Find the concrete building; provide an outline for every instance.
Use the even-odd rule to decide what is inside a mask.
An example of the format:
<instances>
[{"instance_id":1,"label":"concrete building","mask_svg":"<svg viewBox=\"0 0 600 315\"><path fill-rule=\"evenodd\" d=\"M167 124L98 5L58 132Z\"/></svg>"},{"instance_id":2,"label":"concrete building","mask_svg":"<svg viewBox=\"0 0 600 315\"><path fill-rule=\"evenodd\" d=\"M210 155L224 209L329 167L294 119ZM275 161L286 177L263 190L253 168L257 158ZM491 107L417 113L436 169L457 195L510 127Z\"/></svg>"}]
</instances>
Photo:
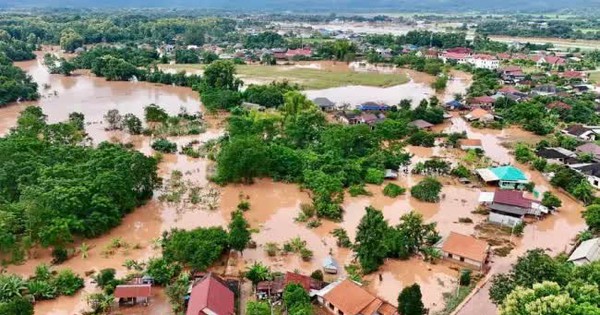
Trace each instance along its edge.
<instances>
[{"instance_id":1,"label":"concrete building","mask_svg":"<svg viewBox=\"0 0 600 315\"><path fill-rule=\"evenodd\" d=\"M482 240L477 239L473 237L461 234L455 232L451 232L448 237L436 245L442 252L444 259L449 260L463 264L478 270L483 270L488 261L489 255L489 249L490 247L488 243Z\"/></svg>"}]
</instances>

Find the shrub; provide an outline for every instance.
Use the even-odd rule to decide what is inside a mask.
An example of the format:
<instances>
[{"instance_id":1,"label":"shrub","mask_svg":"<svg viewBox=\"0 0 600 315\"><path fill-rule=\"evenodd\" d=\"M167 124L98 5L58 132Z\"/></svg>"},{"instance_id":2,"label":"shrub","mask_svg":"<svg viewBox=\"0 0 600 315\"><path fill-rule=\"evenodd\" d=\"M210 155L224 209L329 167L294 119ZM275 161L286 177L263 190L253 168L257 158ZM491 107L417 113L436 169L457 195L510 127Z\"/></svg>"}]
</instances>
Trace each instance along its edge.
<instances>
[{"instance_id":1,"label":"shrub","mask_svg":"<svg viewBox=\"0 0 600 315\"><path fill-rule=\"evenodd\" d=\"M411 188L411 195L415 198L422 201L429 202L439 202L439 194L442 188L442 184L434 178L430 177L427 177L420 182L416 185Z\"/></svg>"},{"instance_id":2,"label":"shrub","mask_svg":"<svg viewBox=\"0 0 600 315\"><path fill-rule=\"evenodd\" d=\"M385 172L382 170L377 169L373 168L369 168L366 173L365 180L367 183L379 185L383 183L385 176Z\"/></svg>"},{"instance_id":3,"label":"shrub","mask_svg":"<svg viewBox=\"0 0 600 315\"><path fill-rule=\"evenodd\" d=\"M318 269L318 270L313 271L310 276L311 278L319 281L323 281L324 277L322 270Z\"/></svg>"},{"instance_id":4,"label":"shrub","mask_svg":"<svg viewBox=\"0 0 600 315\"><path fill-rule=\"evenodd\" d=\"M55 264L59 264L68 260L68 250L63 247L55 247L52 252L52 256L53 258L52 263Z\"/></svg>"},{"instance_id":5,"label":"shrub","mask_svg":"<svg viewBox=\"0 0 600 315\"><path fill-rule=\"evenodd\" d=\"M73 272L73 271L69 269L64 270L60 271L54 280L54 283L59 293L63 295L71 296L75 294L78 290L84 286L84 280Z\"/></svg>"},{"instance_id":6,"label":"shrub","mask_svg":"<svg viewBox=\"0 0 600 315\"><path fill-rule=\"evenodd\" d=\"M558 208L562 206L562 202L557 196L553 194L549 191L545 191L543 195L542 201L542 205L549 208Z\"/></svg>"},{"instance_id":7,"label":"shrub","mask_svg":"<svg viewBox=\"0 0 600 315\"><path fill-rule=\"evenodd\" d=\"M175 153L177 150L177 144L161 138L152 143L151 147L155 150L164 153Z\"/></svg>"},{"instance_id":8,"label":"shrub","mask_svg":"<svg viewBox=\"0 0 600 315\"><path fill-rule=\"evenodd\" d=\"M370 196L371 194L370 192L366 190L364 185L358 184L359 185L354 185L350 186L348 190L349 194L353 197L355 197L359 195L363 195Z\"/></svg>"},{"instance_id":9,"label":"shrub","mask_svg":"<svg viewBox=\"0 0 600 315\"><path fill-rule=\"evenodd\" d=\"M277 243L271 242L269 242L265 244L265 252L266 252L268 256L273 257L277 255L280 250L279 246Z\"/></svg>"},{"instance_id":10,"label":"shrub","mask_svg":"<svg viewBox=\"0 0 600 315\"><path fill-rule=\"evenodd\" d=\"M469 169L463 165L461 164L458 165L458 166L453 169L452 168L451 175L452 175L459 178L469 178L471 175L471 173Z\"/></svg>"},{"instance_id":11,"label":"shrub","mask_svg":"<svg viewBox=\"0 0 600 315\"><path fill-rule=\"evenodd\" d=\"M245 212L246 211L250 209L250 203L248 201L244 200L243 200L237 205L237 209Z\"/></svg>"},{"instance_id":12,"label":"shrub","mask_svg":"<svg viewBox=\"0 0 600 315\"><path fill-rule=\"evenodd\" d=\"M471 273L472 273L470 269L463 269L462 271L461 269L460 281L460 285L463 286L469 286L471 282Z\"/></svg>"},{"instance_id":13,"label":"shrub","mask_svg":"<svg viewBox=\"0 0 600 315\"><path fill-rule=\"evenodd\" d=\"M335 228L331 233L337 240L336 242L338 247L346 248L350 248L352 245L351 241L346 231L342 228Z\"/></svg>"},{"instance_id":14,"label":"shrub","mask_svg":"<svg viewBox=\"0 0 600 315\"><path fill-rule=\"evenodd\" d=\"M170 283L172 279L175 279L180 273L182 269L180 264L176 263L168 263L165 259L161 257L162 258L151 258L148 262L146 273L153 278L156 284L161 285L166 285Z\"/></svg>"},{"instance_id":15,"label":"shrub","mask_svg":"<svg viewBox=\"0 0 600 315\"><path fill-rule=\"evenodd\" d=\"M513 233L518 236L520 236L522 235L524 230L525 224L524 222L521 222L517 224L513 227Z\"/></svg>"},{"instance_id":16,"label":"shrub","mask_svg":"<svg viewBox=\"0 0 600 315\"><path fill-rule=\"evenodd\" d=\"M405 193L406 189L397 185L393 183L388 183L383 190L383 194L386 196L394 198Z\"/></svg>"}]
</instances>

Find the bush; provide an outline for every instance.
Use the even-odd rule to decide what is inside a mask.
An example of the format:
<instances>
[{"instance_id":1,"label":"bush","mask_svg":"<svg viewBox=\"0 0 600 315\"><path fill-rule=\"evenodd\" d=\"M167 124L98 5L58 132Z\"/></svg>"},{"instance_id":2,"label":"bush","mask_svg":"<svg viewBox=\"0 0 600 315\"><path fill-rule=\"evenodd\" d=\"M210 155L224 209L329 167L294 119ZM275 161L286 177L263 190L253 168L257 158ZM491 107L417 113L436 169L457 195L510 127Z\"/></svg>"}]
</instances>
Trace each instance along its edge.
<instances>
[{"instance_id":1,"label":"bush","mask_svg":"<svg viewBox=\"0 0 600 315\"><path fill-rule=\"evenodd\" d=\"M379 185L383 183L385 176L385 172L382 170L372 168L368 168L366 173L365 180L367 183Z\"/></svg>"},{"instance_id":2,"label":"bush","mask_svg":"<svg viewBox=\"0 0 600 315\"><path fill-rule=\"evenodd\" d=\"M176 263L168 263L165 259L161 257L162 258L151 258L148 262L147 266L146 273L153 278L156 284L161 285L166 285L170 283L172 279L175 279L180 273L182 269L180 264Z\"/></svg>"},{"instance_id":3,"label":"bush","mask_svg":"<svg viewBox=\"0 0 600 315\"><path fill-rule=\"evenodd\" d=\"M337 239L336 243L338 247L346 248L350 248L352 245L352 243L346 231L342 228L336 228L330 233Z\"/></svg>"},{"instance_id":4,"label":"bush","mask_svg":"<svg viewBox=\"0 0 600 315\"><path fill-rule=\"evenodd\" d=\"M366 190L364 185L357 184L359 185L354 185L350 186L348 190L349 194L353 197L360 195L370 196L371 194L370 192Z\"/></svg>"},{"instance_id":5,"label":"bush","mask_svg":"<svg viewBox=\"0 0 600 315\"><path fill-rule=\"evenodd\" d=\"M59 294L70 296L74 295L78 290L84 286L84 280L77 275L73 273L73 271L69 269L64 270L60 271L54 280L55 285Z\"/></svg>"},{"instance_id":6,"label":"bush","mask_svg":"<svg viewBox=\"0 0 600 315\"><path fill-rule=\"evenodd\" d=\"M388 183L383 190L383 194L386 196L394 198L405 193L406 189L397 185L393 183Z\"/></svg>"},{"instance_id":7,"label":"bush","mask_svg":"<svg viewBox=\"0 0 600 315\"><path fill-rule=\"evenodd\" d=\"M313 271L310 276L311 278L319 281L323 281L324 277L322 270L318 269L318 270Z\"/></svg>"},{"instance_id":8,"label":"bush","mask_svg":"<svg viewBox=\"0 0 600 315\"><path fill-rule=\"evenodd\" d=\"M97 276L96 274L95 280L98 286L102 288L103 288L115 279L116 271L116 270L112 268L108 268L106 269L101 269Z\"/></svg>"},{"instance_id":9,"label":"bush","mask_svg":"<svg viewBox=\"0 0 600 315\"><path fill-rule=\"evenodd\" d=\"M452 168L451 175L452 175L459 178L468 178L472 175L471 174L470 170L463 165L461 164L458 165L458 166L453 169Z\"/></svg>"},{"instance_id":10,"label":"bush","mask_svg":"<svg viewBox=\"0 0 600 315\"><path fill-rule=\"evenodd\" d=\"M68 250L63 247L55 247L52 252L52 256L53 258L52 263L55 264L59 264L69 259Z\"/></svg>"},{"instance_id":11,"label":"bush","mask_svg":"<svg viewBox=\"0 0 600 315\"><path fill-rule=\"evenodd\" d=\"M543 195L542 201L542 205L546 207L554 209L562 206L562 202L557 196L553 194L549 191L545 191Z\"/></svg>"},{"instance_id":12,"label":"bush","mask_svg":"<svg viewBox=\"0 0 600 315\"><path fill-rule=\"evenodd\" d=\"M469 269L463 269L462 271L461 269L460 281L460 285L463 286L469 286L471 282L471 275L472 271Z\"/></svg>"},{"instance_id":13,"label":"bush","mask_svg":"<svg viewBox=\"0 0 600 315\"><path fill-rule=\"evenodd\" d=\"M429 202L439 202L439 194L442 188L442 184L436 179L431 177L427 177L420 182L416 185L411 188L411 195L415 198L422 201Z\"/></svg>"},{"instance_id":14,"label":"bush","mask_svg":"<svg viewBox=\"0 0 600 315\"><path fill-rule=\"evenodd\" d=\"M522 235L524 230L525 224L524 222L521 222L517 224L513 227L513 232L516 236L520 236Z\"/></svg>"},{"instance_id":15,"label":"bush","mask_svg":"<svg viewBox=\"0 0 600 315\"><path fill-rule=\"evenodd\" d=\"M152 143L151 147L155 150L164 153L175 153L177 150L177 144L169 141L165 139L159 139Z\"/></svg>"}]
</instances>

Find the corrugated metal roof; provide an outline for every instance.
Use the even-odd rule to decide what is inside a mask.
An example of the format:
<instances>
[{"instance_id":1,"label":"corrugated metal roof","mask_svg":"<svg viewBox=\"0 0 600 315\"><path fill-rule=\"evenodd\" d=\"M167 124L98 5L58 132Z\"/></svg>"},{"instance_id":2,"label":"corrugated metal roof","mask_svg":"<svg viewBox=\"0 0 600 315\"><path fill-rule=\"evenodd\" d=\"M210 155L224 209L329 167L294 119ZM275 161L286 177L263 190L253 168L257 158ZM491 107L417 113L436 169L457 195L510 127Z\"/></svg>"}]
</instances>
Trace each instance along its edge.
<instances>
[{"instance_id":1,"label":"corrugated metal roof","mask_svg":"<svg viewBox=\"0 0 600 315\"><path fill-rule=\"evenodd\" d=\"M573 261L580 260L585 258L590 262L596 261L600 259L600 238L595 238L582 242L571 255L568 260Z\"/></svg>"}]
</instances>

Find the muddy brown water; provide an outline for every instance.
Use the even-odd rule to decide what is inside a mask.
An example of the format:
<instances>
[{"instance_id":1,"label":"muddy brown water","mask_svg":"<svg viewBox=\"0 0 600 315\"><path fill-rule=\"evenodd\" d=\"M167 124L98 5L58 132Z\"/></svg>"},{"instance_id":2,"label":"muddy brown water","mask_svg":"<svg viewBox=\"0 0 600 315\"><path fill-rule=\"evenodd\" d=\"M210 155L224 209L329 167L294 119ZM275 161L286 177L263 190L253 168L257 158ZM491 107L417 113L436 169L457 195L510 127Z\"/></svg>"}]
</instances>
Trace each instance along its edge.
<instances>
[{"instance_id":1,"label":"muddy brown water","mask_svg":"<svg viewBox=\"0 0 600 315\"><path fill-rule=\"evenodd\" d=\"M261 261L277 271L299 271L306 274L321 268L321 261L331 252L341 265L351 263L354 259L352 251L337 248L330 233L334 228L343 227L353 240L359 222L369 204L381 210L390 224L397 224L402 215L412 210L421 213L427 222L436 222L442 236L454 231L466 234L477 234L473 226L486 218L470 213L475 209L479 192L493 187L471 188L457 183L449 178L439 178L444 183L443 192L444 198L438 203L425 203L414 199L408 194L393 199L382 195L383 186L367 185L373 196L346 197L343 205L345 212L343 222L322 221L322 226L312 229L294 220L300 212L300 204L310 202L310 195L295 185L260 179L252 185L229 185L223 188L215 187L221 194L216 210L206 210L194 205L162 203L155 199L126 216L121 225L100 238L85 241L90 247L89 256L85 259L78 255L56 268L71 268L78 273L110 267L116 269L121 276L128 272L122 265L127 258L141 261L160 254L153 245L162 232L175 227L188 229L218 225L226 226L233 211L241 199L249 200L251 208L245 215L254 231L253 238L259 247L247 250L241 255L233 252L223 272L235 276L255 261ZM177 113L182 106L192 113L202 109L197 94L190 89L137 82L110 82L85 74L69 77L48 74L38 60L19 63L40 85L49 84L50 88L41 90L44 97L36 102L13 105L0 109L0 133L5 133L15 124L19 111L29 104L36 104L42 107L50 122L64 121L70 112L79 111L84 113L89 124L85 128L96 143L106 140L132 142L135 148L148 155L152 154L150 137L126 135L120 132L106 132L102 123L104 114L110 109L117 108L122 114L131 113L141 116L145 105L156 103L172 114ZM421 285L426 306L436 311L443 307L442 293L452 291L455 287L457 271L447 263L429 264L415 257L407 261L387 260L380 270L382 281L374 274L367 276L368 289L395 304L398 293L405 286L416 282ZM580 214L582 207L564 194L558 193L564 205L558 214L528 226L518 248L506 258L496 258L492 272L506 270L519 254L529 248L542 247L558 252L569 246L570 240L584 226ZM482 139L484 148L490 157L498 163L514 162L508 150L501 144L506 141L534 140L532 135L517 128L510 128L502 131L473 129L457 116L437 128L447 131L466 131L470 137ZM183 179L201 187L210 186L206 176L211 162L206 159L193 159L182 155L166 154L160 166L160 175L167 179L172 170L179 170L185 175ZM85 289L73 297L61 297L55 300L36 303L36 314L62 315L75 314L86 308L85 295L98 289L87 279ZM301 237L315 254L311 262L304 262L296 255L269 257L263 252L266 242L282 243L297 236ZM156 289L151 307L118 309L122 314L169 314L169 306L162 290ZM37 249L24 265L10 266L6 270L27 276L32 274L36 265L51 260L49 250ZM203 141L216 138L223 133L222 117L211 117L208 132L197 136L168 137L180 145L196 139ZM431 148L407 147L415 155L413 163L435 156L445 156L455 160L458 152L437 147ZM105 257L100 253L114 238L120 238L140 249L119 250L113 256ZM536 182L540 191L554 190L538 172L526 170L527 176ZM407 188L419 181L423 176L402 175L395 183ZM397 100L414 95L410 88L393 94ZM414 84L430 85L424 81L432 79L412 74ZM460 217L471 217L475 224L458 223ZM487 299L487 295L478 299L484 305Z\"/></svg>"}]
</instances>

